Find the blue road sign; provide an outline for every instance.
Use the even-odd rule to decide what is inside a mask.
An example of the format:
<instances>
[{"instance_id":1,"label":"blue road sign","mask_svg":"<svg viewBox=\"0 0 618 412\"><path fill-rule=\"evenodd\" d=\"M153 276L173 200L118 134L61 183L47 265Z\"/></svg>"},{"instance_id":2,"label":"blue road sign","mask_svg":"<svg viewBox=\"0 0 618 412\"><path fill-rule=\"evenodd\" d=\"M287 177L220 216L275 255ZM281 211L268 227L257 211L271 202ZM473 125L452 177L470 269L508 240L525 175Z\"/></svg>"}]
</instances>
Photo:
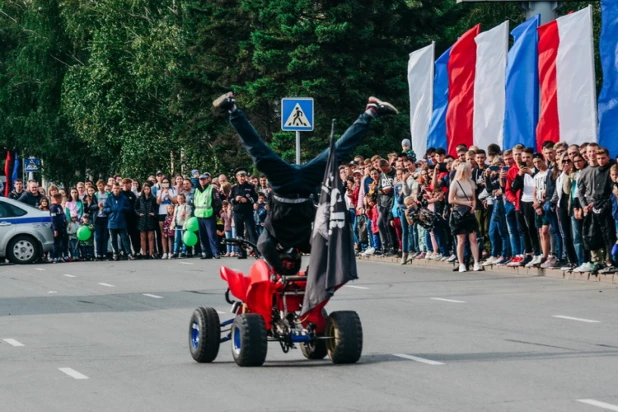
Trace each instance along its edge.
<instances>
[{"instance_id":1,"label":"blue road sign","mask_svg":"<svg viewBox=\"0 0 618 412\"><path fill-rule=\"evenodd\" d=\"M281 128L285 131L314 131L314 102L313 98L307 98L297 97L295 98L283 98L281 106L282 108Z\"/></svg>"},{"instance_id":2,"label":"blue road sign","mask_svg":"<svg viewBox=\"0 0 618 412\"><path fill-rule=\"evenodd\" d=\"M38 158L30 157L24 160L25 171L29 173L32 172L36 172L38 171L40 166L40 162Z\"/></svg>"}]
</instances>

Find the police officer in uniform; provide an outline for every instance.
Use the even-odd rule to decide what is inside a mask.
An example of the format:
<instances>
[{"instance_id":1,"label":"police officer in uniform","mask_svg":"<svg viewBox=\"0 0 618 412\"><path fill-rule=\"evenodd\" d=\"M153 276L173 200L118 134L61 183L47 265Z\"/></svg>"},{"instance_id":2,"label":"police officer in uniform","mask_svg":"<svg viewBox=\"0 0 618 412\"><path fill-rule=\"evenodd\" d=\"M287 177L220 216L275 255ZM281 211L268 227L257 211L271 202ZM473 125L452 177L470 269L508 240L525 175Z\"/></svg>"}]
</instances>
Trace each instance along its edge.
<instances>
[{"instance_id":1,"label":"police officer in uniform","mask_svg":"<svg viewBox=\"0 0 618 412\"><path fill-rule=\"evenodd\" d=\"M236 228L239 237L244 237L245 228L249 239L252 243L257 244L257 233L253 216L253 209L254 205L257 201L258 196L254 186L247 181L248 169L240 167L235 170L236 179L238 183L231 188L230 199L233 206L234 217L234 221ZM241 247L238 259L247 259L246 251ZM256 255L259 252L255 250Z\"/></svg>"},{"instance_id":2,"label":"police officer in uniform","mask_svg":"<svg viewBox=\"0 0 618 412\"><path fill-rule=\"evenodd\" d=\"M199 237L203 254L202 259L210 259L212 258L219 259L218 241L216 230L216 223L222 204L218 190L214 189L210 182L211 177L209 173L203 173L199 178L199 183L194 193L194 204L195 208L194 213L198 220L199 226Z\"/></svg>"}]
</instances>

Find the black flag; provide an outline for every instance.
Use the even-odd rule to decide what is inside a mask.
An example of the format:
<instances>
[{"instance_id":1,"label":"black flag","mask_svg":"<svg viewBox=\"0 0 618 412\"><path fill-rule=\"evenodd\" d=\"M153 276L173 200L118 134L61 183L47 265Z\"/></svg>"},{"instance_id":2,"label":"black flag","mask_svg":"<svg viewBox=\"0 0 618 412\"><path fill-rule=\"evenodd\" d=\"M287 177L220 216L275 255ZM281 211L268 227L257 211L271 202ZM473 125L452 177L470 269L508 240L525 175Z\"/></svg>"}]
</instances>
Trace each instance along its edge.
<instances>
[{"instance_id":1,"label":"black flag","mask_svg":"<svg viewBox=\"0 0 618 412\"><path fill-rule=\"evenodd\" d=\"M331 133L329 154L311 240L311 257L307 277L307 283L301 316L332 296L337 287L358 278L354 248L351 220L344 197L345 192L338 171L334 138L335 119L333 121Z\"/></svg>"}]
</instances>

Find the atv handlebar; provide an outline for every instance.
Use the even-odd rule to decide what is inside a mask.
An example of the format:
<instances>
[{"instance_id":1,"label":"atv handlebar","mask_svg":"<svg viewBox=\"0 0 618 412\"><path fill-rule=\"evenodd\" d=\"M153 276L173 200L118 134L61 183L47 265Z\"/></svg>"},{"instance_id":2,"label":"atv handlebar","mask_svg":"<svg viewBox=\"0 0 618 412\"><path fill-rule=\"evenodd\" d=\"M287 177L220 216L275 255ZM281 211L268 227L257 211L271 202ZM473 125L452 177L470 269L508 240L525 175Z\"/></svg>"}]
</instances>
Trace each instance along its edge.
<instances>
[{"instance_id":1,"label":"atv handlebar","mask_svg":"<svg viewBox=\"0 0 618 412\"><path fill-rule=\"evenodd\" d=\"M257 251L257 245L256 245L250 241L243 238L226 238L222 240L224 241L223 242L227 244L235 244L246 249L247 247L248 246Z\"/></svg>"}]
</instances>

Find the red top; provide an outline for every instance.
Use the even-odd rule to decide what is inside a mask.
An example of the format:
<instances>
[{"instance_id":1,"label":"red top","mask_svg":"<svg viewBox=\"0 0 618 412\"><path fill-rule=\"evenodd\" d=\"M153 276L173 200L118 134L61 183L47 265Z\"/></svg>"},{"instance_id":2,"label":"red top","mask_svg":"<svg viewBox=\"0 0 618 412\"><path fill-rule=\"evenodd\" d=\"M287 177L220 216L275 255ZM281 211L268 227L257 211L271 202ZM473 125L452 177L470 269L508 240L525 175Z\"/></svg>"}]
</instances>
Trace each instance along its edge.
<instances>
[{"instance_id":1,"label":"red top","mask_svg":"<svg viewBox=\"0 0 618 412\"><path fill-rule=\"evenodd\" d=\"M520 210L521 189L516 191L512 190L512 184L514 180L519 172L519 167L515 164L508 170L506 180L505 195L508 201L515 204L516 210Z\"/></svg>"}]
</instances>

